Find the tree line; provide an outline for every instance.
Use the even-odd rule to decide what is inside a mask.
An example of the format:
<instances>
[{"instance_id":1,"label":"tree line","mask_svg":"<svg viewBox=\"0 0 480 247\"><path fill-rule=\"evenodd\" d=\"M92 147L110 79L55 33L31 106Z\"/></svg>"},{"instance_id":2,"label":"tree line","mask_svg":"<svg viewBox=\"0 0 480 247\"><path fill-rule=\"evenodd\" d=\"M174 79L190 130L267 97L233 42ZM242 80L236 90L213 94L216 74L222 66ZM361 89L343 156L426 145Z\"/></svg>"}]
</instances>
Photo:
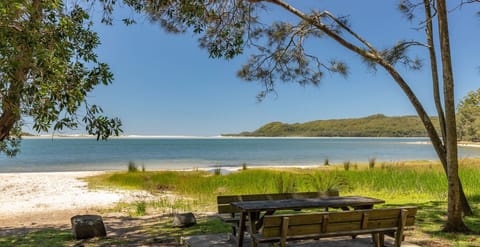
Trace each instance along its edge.
<instances>
[{"instance_id":1,"label":"tree line","mask_svg":"<svg viewBox=\"0 0 480 247\"><path fill-rule=\"evenodd\" d=\"M480 88L475 91L469 92L458 105L457 112L457 128L458 136L459 140L463 141L474 142L480 142Z\"/></svg>"}]
</instances>

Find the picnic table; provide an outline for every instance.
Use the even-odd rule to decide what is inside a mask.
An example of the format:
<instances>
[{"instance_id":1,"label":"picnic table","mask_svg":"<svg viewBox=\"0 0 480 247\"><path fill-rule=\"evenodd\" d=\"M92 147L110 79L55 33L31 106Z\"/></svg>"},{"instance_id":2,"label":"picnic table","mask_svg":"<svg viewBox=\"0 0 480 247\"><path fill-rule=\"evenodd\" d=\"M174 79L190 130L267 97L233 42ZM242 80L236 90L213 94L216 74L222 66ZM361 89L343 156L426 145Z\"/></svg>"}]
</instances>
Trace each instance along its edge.
<instances>
[{"instance_id":1,"label":"picnic table","mask_svg":"<svg viewBox=\"0 0 480 247\"><path fill-rule=\"evenodd\" d=\"M332 197L306 198L275 200L251 201L244 201L232 202L231 205L237 208L241 211L240 220L240 226L237 242L237 246L243 246L244 233L246 226L246 219L249 219L250 223L248 231L252 235L257 233L263 222L263 216L273 214L276 210L295 210L317 208L341 208L344 210L372 209L375 204L381 204L386 202L383 200L369 197L359 196L334 196ZM260 214L264 211L263 215Z\"/></svg>"}]
</instances>

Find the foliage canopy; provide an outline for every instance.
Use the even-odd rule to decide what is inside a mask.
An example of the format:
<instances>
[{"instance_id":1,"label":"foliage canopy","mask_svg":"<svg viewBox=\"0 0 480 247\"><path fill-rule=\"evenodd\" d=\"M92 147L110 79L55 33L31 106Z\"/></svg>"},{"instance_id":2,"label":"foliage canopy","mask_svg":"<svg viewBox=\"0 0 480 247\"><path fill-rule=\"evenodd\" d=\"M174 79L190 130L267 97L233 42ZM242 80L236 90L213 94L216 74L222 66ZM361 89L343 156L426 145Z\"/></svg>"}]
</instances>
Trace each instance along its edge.
<instances>
[{"instance_id":1,"label":"foliage canopy","mask_svg":"<svg viewBox=\"0 0 480 247\"><path fill-rule=\"evenodd\" d=\"M471 92L466 96L462 100L459 104L457 109L458 133L458 138L463 141L467 141L480 142L480 88L475 91Z\"/></svg>"},{"instance_id":2,"label":"foliage canopy","mask_svg":"<svg viewBox=\"0 0 480 247\"><path fill-rule=\"evenodd\" d=\"M27 122L32 121L32 128L36 131L59 131L65 129L75 129L82 123L89 134L97 135L97 139L104 139L113 134L119 134L121 123L117 118L110 119L103 115L100 107L88 104L86 97L98 84L109 85L113 79L113 75L110 71L108 65L99 61L94 50L100 43L98 36L92 29L87 12L78 5L66 6L62 0L43 1L39 0L9 0L0 2L0 151L13 156L18 151L21 135L21 129ZM82 107L85 107L83 117L77 114Z\"/></svg>"}]
</instances>

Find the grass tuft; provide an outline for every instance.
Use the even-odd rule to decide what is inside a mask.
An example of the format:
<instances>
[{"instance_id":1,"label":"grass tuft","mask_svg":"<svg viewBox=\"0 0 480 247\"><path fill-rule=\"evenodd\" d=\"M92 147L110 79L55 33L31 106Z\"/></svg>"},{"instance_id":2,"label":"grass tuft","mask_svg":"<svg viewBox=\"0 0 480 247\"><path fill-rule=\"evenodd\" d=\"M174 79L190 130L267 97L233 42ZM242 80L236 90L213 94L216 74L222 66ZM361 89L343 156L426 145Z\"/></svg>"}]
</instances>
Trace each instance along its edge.
<instances>
[{"instance_id":1,"label":"grass tuft","mask_svg":"<svg viewBox=\"0 0 480 247\"><path fill-rule=\"evenodd\" d=\"M135 214L138 216L142 216L146 214L147 203L145 201L141 201L136 203L136 209Z\"/></svg>"},{"instance_id":2,"label":"grass tuft","mask_svg":"<svg viewBox=\"0 0 480 247\"><path fill-rule=\"evenodd\" d=\"M128 172L138 172L138 170L139 170L137 165L136 165L134 161L129 161L128 166Z\"/></svg>"},{"instance_id":3,"label":"grass tuft","mask_svg":"<svg viewBox=\"0 0 480 247\"><path fill-rule=\"evenodd\" d=\"M374 157L370 157L368 161L369 169L374 169L375 167L376 162L376 158Z\"/></svg>"},{"instance_id":4,"label":"grass tuft","mask_svg":"<svg viewBox=\"0 0 480 247\"><path fill-rule=\"evenodd\" d=\"M214 175L218 176L222 175L222 168L220 167L216 167L213 171Z\"/></svg>"},{"instance_id":5,"label":"grass tuft","mask_svg":"<svg viewBox=\"0 0 480 247\"><path fill-rule=\"evenodd\" d=\"M242 170L247 170L247 163L243 163L242 166Z\"/></svg>"},{"instance_id":6,"label":"grass tuft","mask_svg":"<svg viewBox=\"0 0 480 247\"><path fill-rule=\"evenodd\" d=\"M323 166L324 165L325 166L329 166L330 164L329 159L327 156L324 160Z\"/></svg>"},{"instance_id":7,"label":"grass tuft","mask_svg":"<svg viewBox=\"0 0 480 247\"><path fill-rule=\"evenodd\" d=\"M345 161L344 160L343 165L345 171L349 171L351 166L351 162L349 161Z\"/></svg>"}]
</instances>

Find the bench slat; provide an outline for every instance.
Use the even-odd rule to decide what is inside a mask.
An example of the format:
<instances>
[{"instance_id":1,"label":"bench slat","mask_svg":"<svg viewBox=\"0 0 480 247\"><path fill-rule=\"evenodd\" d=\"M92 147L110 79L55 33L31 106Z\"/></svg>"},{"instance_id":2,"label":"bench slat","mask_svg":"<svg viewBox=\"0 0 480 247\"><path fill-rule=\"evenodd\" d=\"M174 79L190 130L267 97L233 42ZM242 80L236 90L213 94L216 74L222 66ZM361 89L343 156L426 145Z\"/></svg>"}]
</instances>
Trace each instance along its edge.
<instances>
[{"instance_id":1,"label":"bench slat","mask_svg":"<svg viewBox=\"0 0 480 247\"><path fill-rule=\"evenodd\" d=\"M332 223L350 222L355 221L361 221L363 216L362 212L368 211L368 215L369 221L375 220L386 219L398 216L399 212L398 209L377 209L373 211L367 210L346 211L340 212L321 212L313 213L291 214L281 214L286 217L291 216L289 226L300 224L301 225L307 222L313 224L322 222L322 215L329 214L329 222ZM281 226L281 218L277 218L275 214L274 216L265 216L264 226L266 227ZM412 207L407 207L409 217L414 217L416 213L416 208Z\"/></svg>"},{"instance_id":2,"label":"bench slat","mask_svg":"<svg viewBox=\"0 0 480 247\"><path fill-rule=\"evenodd\" d=\"M328 223L325 224L321 223L312 224L296 225L289 225L289 236L290 236L321 233L322 232L326 233L331 232L347 231L362 230L391 227L396 228L399 220L382 220L377 220L369 221L366 225L362 227L362 221L330 224ZM275 227L270 227L264 226L263 231L264 237L279 236L281 231L281 226ZM414 217L408 217L406 224L408 226L414 226ZM290 218L290 222L293 220Z\"/></svg>"},{"instance_id":3,"label":"bench slat","mask_svg":"<svg viewBox=\"0 0 480 247\"><path fill-rule=\"evenodd\" d=\"M352 235L358 235L375 233L392 232L397 230L396 226L390 228L383 228L364 230L357 230L348 232L348 234L345 234L345 232L334 232L320 233L310 234L295 236L290 236L289 235L288 240L301 240L306 239L325 238L341 236ZM280 236L274 237L266 237L261 233L257 234L254 234L253 237L258 243L275 242L279 242L281 238Z\"/></svg>"},{"instance_id":4,"label":"bench slat","mask_svg":"<svg viewBox=\"0 0 480 247\"><path fill-rule=\"evenodd\" d=\"M218 213L221 214L238 213L241 211L229 204L224 204L226 205L218 205Z\"/></svg>"}]
</instances>

